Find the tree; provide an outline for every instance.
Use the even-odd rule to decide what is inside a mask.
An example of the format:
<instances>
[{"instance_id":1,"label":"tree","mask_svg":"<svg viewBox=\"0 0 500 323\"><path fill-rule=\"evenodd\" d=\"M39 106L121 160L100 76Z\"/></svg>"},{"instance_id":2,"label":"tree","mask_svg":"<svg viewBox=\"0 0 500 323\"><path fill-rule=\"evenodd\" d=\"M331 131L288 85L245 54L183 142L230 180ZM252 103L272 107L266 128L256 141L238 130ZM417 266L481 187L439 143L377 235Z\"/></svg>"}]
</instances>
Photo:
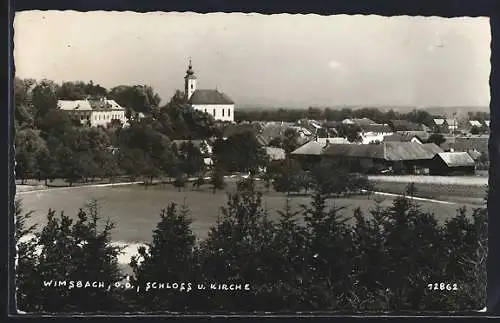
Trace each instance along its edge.
<instances>
[{"instance_id":1,"label":"tree","mask_svg":"<svg viewBox=\"0 0 500 323\"><path fill-rule=\"evenodd\" d=\"M58 100L56 94L58 86L53 82L48 80L42 80L33 88L32 93L32 103L34 108L35 114L35 124L39 125L40 120L50 111L53 111L57 109L57 104Z\"/></svg>"},{"instance_id":2,"label":"tree","mask_svg":"<svg viewBox=\"0 0 500 323\"><path fill-rule=\"evenodd\" d=\"M203 172L205 164L202 154L199 148L195 147L192 141L183 142L177 150L178 157L183 173L189 176L192 176L201 172Z\"/></svg>"},{"instance_id":3,"label":"tree","mask_svg":"<svg viewBox=\"0 0 500 323\"><path fill-rule=\"evenodd\" d=\"M186 179L184 175L185 174L179 173L176 177L173 183L173 186L177 188L180 193L181 189L185 188L186 184Z\"/></svg>"},{"instance_id":4,"label":"tree","mask_svg":"<svg viewBox=\"0 0 500 323\"><path fill-rule=\"evenodd\" d=\"M135 114L140 112L149 114L153 112L157 109L161 101L160 97L151 86L145 85L137 85L131 86L125 85L121 85L111 89L108 95L112 98L119 104L127 109L126 113L128 119L131 119Z\"/></svg>"},{"instance_id":5,"label":"tree","mask_svg":"<svg viewBox=\"0 0 500 323\"><path fill-rule=\"evenodd\" d=\"M63 140L67 134L77 128L79 124L73 119L65 111L57 110L49 110L44 116L39 118L38 123L38 127L41 131L41 135L44 139L48 140L49 137L54 137Z\"/></svg>"},{"instance_id":6,"label":"tree","mask_svg":"<svg viewBox=\"0 0 500 323\"><path fill-rule=\"evenodd\" d=\"M185 204L180 208L172 202L167 208L161 211L160 220L153 232L152 242L145 247L140 248L138 257L133 257L130 264L134 273L132 281L134 285L138 285L143 287L137 294L134 290L131 294L136 301L137 310L142 311L183 311L187 310L191 299L191 289L196 288L192 284L197 277L196 265L194 252L195 244L195 236L190 227L191 221L188 208ZM154 288L150 290L145 289L151 282L158 281L159 277L165 282L180 284L177 290Z\"/></svg>"},{"instance_id":7,"label":"tree","mask_svg":"<svg viewBox=\"0 0 500 323\"><path fill-rule=\"evenodd\" d=\"M307 243L308 239L308 235L304 227L298 224L297 221L300 216L300 211L292 209L291 200L287 198L283 210L278 210L279 219L275 226L275 234L273 238L272 249L277 257L273 263L273 269L272 276L281 278L274 285L274 303L279 308L285 308L289 310L307 310L306 298L308 290L314 287L308 284L312 282L311 275L312 271L303 264L303 260L308 257Z\"/></svg>"},{"instance_id":8,"label":"tree","mask_svg":"<svg viewBox=\"0 0 500 323\"><path fill-rule=\"evenodd\" d=\"M426 142L429 143L433 143L437 145L437 146L441 146L446 140L442 134L434 133L430 135Z\"/></svg>"},{"instance_id":9,"label":"tree","mask_svg":"<svg viewBox=\"0 0 500 323\"><path fill-rule=\"evenodd\" d=\"M204 173L200 173L197 178L193 183L193 187L195 187L199 189L202 185L206 184L205 175Z\"/></svg>"},{"instance_id":10,"label":"tree","mask_svg":"<svg viewBox=\"0 0 500 323\"><path fill-rule=\"evenodd\" d=\"M36 160L37 168L36 179L45 181L45 186L48 186L48 181L51 181L55 179L57 174L60 167L59 166L58 161L55 157L51 152L49 147L47 144L47 149L42 149L38 155Z\"/></svg>"},{"instance_id":11,"label":"tree","mask_svg":"<svg viewBox=\"0 0 500 323\"><path fill-rule=\"evenodd\" d=\"M360 132L361 134L361 129L358 125L348 124L347 124L341 123L338 129L338 133L339 137L343 137L345 138L350 142L356 142L361 141L361 137Z\"/></svg>"},{"instance_id":12,"label":"tree","mask_svg":"<svg viewBox=\"0 0 500 323\"><path fill-rule=\"evenodd\" d=\"M149 123L133 123L130 127L121 130L119 134L119 146L122 156L121 161L126 163L120 166L129 174L134 174L134 176L142 176L149 179L151 183L154 178L164 174L174 175L172 169L176 163L176 159L172 149L171 143L168 137L154 129ZM135 157L138 160L134 161Z\"/></svg>"},{"instance_id":13,"label":"tree","mask_svg":"<svg viewBox=\"0 0 500 323\"><path fill-rule=\"evenodd\" d=\"M477 126L472 126L470 130L470 133L473 135L477 135L481 133L482 132L480 128Z\"/></svg>"},{"instance_id":14,"label":"tree","mask_svg":"<svg viewBox=\"0 0 500 323\"><path fill-rule=\"evenodd\" d=\"M286 159L280 163L278 167L274 170L270 169L271 172L275 172L273 184L274 189L278 192L286 192L288 195L292 192L300 192L302 187L299 179L299 175L301 172L301 165L296 160L292 159Z\"/></svg>"},{"instance_id":15,"label":"tree","mask_svg":"<svg viewBox=\"0 0 500 323\"><path fill-rule=\"evenodd\" d=\"M15 139L16 161L16 178L20 178L24 185L24 180L30 177L33 178L39 174L39 166L38 162L41 157L46 154L47 148L46 142L40 137L39 132L29 129L25 129L18 132Z\"/></svg>"},{"instance_id":16,"label":"tree","mask_svg":"<svg viewBox=\"0 0 500 323\"><path fill-rule=\"evenodd\" d=\"M221 167L225 170L231 172L254 172L266 165L268 158L266 152L260 145L255 136L252 132L246 131L248 132L238 133L224 140L220 139L215 142L214 147L214 152L215 158Z\"/></svg>"},{"instance_id":17,"label":"tree","mask_svg":"<svg viewBox=\"0 0 500 323\"><path fill-rule=\"evenodd\" d=\"M88 94L86 90L86 84L82 81L78 81L74 82L63 82L60 87L58 87L56 95L57 95L58 99L63 100L83 100L87 98Z\"/></svg>"},{"instance_id":18,"label":"tree","mask_svg":"<svg viewBox=\"0 0 500 323\"><path fill-rule=\"evenodd\" d=\"M96 201L89 203L86 210L81 209L78 213L78 219L74 224L72 219L61 213L60 217L56 217L54 210L49 210L47 224L37 236L37 240L40 247L40 254L33 279L37 284L37 289L26 291L31 311L36 312L96 312L100 311L113 312L126 311L127 307L119 288L111 288L110 282L118 282L123 278L118 266L117 256L121 249L112 245L110 236L113 225L109 220L105 222L103 228L99 229L101 219ZM98 282L106 282L107 286L98 286ZM66 281L63 287L59 282Z\"/></svg>"},{"instance_id":19,"label":"tree","mask_svg":"<svg viewBox=\"0 0 500 323\"><path fill-rule=\"evenodd\" d=\"M225 188L226 184L224 181L224 178L222 170L216 165L213 170L209 181L210 185L211 185L213 194L218 190L221 190Z\"/></svg>"},{"instance_id":20,"label":"tree","mask_svg":"<svg viewBox=\"0 0 500 323\"><path fill-rule=\"evenodd\" d=\"M36 273L37 258L36 251L36 239L34 235L36 229L36 225L28 226L27 224L34 212L23 212L20 199L14 201L14 214L16 222L15 228L16 254L17 258L16 273L16 307L18 310L31 311L37 307L30 302L33 296L39 288L38 282L35 277Z\"/></svg>"},{"instance_id":21,"label":"tree","mask_svg":"<svg viewBox=\"0 0 500 323\"><path fill-rule=\"evenodd\" d=\"M293 128L289 128L285 130L283 141L283 149L284 149L287 156L289 156L291 152L298 148L299 147L299 143L298 142L299 136L297 130Z\"/></svg>"},{"instance_id":22,"label":"tree","mask_svg":"<svg viewBox=\"0 0 500 323\"><path fill-rule=\"evenodd\" d=\"M302 206L302 213L305 220L308 235L306 260L313 271L310 284L315 288L308 293L312 308L322 308L326 309L343 308L349 305L349 299L347 293L353 284L351 272L354 249L351 233L346 223L349 219L344 217L341 212L342 208L332 207L326 208L326 197L320 192L314 192L310 206Z\"/></svg>"},{"instance_id":23,"label":"tree","mask_svg":"<svg viewBox=\"0 0 500 323\"><path fill-rule=\"evenodd\" d=\"M273 223L269 218L267 212L262 206L261 193L250 190L247 190L228 195L227 205L221 208L221 215L216 224L210 231L207 239L202 242L200 249L201 274L204 281L221 281L243 285L247 282L252 282L252 290L234 294L209 291L203 295L204 302L202 310L218 308L228 311L243 311L259 309L269 309L272 305L272 294L268 292L270 286L276 282L277 277L273 275L271 268L276 260L276 255L273 251L272 247L274 232Z\"/></svg>"},{"instance_id":24,"label":"tree","mask_svg":"<svg viewBox=\"0 0 500 323\"><path fill-rule=\"evenodd\" d=\"M34 126L35 115L32 104L32 90L36 82L32 79L21 79L16 77L14 80L14 118L18 123L21 129L29 128L33 128Z\"/></svg>"}]
</instances>

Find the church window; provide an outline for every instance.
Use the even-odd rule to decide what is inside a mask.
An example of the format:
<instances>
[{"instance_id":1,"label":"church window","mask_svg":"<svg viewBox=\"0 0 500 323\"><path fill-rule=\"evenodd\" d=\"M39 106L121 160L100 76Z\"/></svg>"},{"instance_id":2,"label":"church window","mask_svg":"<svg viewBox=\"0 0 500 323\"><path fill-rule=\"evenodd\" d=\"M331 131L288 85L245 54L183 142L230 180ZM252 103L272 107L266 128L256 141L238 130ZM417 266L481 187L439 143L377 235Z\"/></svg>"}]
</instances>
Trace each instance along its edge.
<instances>
[{"instance_id":1,"label":"church window","mask_svg":"<svg viewBox=\"0 0 500 323\"><path fill-rule=\"evenodd\" d=\"M193 83L192 85L191 83L191 89L195 88L194 87Z\"/></svg>"},{"instance_id":2,"label":"church window","mask_svg":"<svg viewBox=\"0 0 500 323\"><path fill-rule=\"evenodd\" d=\"M225 113L224 108L222 110L222 117L224 117Z\"/></svg>"},{"instance_id":3,"label":"church window","mask_svg":"<svg viewBox=\"0 0 500 323\"><path fill-rule=\"evenodd\" d=\"M231 110L229 107L228 112L228 117L232 116L231 115Z\"/></svg>"},{"instance_id":4,"label":"church window","mask_svg":"<svg viewBox=\"0 0 500 323\"><path fill-rule=\"evenodd\" d=\"M216 110L214 107L213 112L213 116L216 116Z\"/></svg>"}]
</instances>

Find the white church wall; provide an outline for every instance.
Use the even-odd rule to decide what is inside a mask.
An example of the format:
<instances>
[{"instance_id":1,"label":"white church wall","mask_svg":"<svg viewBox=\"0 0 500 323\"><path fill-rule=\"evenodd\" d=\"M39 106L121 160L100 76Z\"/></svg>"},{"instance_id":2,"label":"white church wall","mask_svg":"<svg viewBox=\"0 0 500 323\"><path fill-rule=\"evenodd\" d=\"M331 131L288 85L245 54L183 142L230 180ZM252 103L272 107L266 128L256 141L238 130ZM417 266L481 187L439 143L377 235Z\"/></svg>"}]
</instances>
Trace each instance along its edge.
<instances>
[{"instance_id":1,"label":"white church wall","mask_svg":"<svg viewBox=\"0 0 500 323\"><path fill-rule=\"evenodd\" d=\"M215 120L234 122L234 104L230 105L214 105L208 104L206 105L193 105L193 107L197 110L208 113L213 116Z\"/></svg>"}]
</instances>

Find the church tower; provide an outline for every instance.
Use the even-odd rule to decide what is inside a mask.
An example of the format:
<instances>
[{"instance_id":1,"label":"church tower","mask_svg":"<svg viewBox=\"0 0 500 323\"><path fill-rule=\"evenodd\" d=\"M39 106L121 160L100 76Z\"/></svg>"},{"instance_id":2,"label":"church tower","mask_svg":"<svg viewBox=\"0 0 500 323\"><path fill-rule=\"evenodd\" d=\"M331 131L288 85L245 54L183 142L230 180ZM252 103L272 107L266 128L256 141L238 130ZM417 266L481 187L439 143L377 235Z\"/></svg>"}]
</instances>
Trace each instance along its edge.
<instances>
[{"instance_id":1,"label":"church tower","mask_svg":"<svg viewBox=\"0 0 500 323\"><path fill-rule=\"evenodd\" d=\"M197 82L196 77L194 74L194 70L192 69L191 58L189 61L188 70L186 71L185 82L185 90L186 100L189 100L192 95L195 91L197 86Z\"/></svg>"}]
</instances>

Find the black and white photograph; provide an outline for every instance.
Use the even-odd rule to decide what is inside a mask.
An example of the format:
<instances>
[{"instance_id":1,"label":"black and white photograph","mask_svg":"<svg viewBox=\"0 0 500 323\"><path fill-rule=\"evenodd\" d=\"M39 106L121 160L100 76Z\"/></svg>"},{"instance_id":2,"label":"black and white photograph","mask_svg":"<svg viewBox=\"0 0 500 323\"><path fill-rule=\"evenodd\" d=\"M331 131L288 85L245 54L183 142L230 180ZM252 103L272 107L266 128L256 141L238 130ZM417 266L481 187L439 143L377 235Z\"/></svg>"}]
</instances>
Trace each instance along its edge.
<instances>
[{"instance_id":1,"label":"black and white photograph","mask_svg":"<svg viewBox=\"0 0 500 323\"><path fill-rule=\"evenodd\" d=\"M169 12L43 11L16 11L13 24L13 103L15 171L15 305L18 314L115 314L344 313L416 313L481 312L486 310L486 266L488 250L487 210L490 124L490 23L488 17L443 17L355 15L320 15Z\"/></svg>"}]
</instances>

